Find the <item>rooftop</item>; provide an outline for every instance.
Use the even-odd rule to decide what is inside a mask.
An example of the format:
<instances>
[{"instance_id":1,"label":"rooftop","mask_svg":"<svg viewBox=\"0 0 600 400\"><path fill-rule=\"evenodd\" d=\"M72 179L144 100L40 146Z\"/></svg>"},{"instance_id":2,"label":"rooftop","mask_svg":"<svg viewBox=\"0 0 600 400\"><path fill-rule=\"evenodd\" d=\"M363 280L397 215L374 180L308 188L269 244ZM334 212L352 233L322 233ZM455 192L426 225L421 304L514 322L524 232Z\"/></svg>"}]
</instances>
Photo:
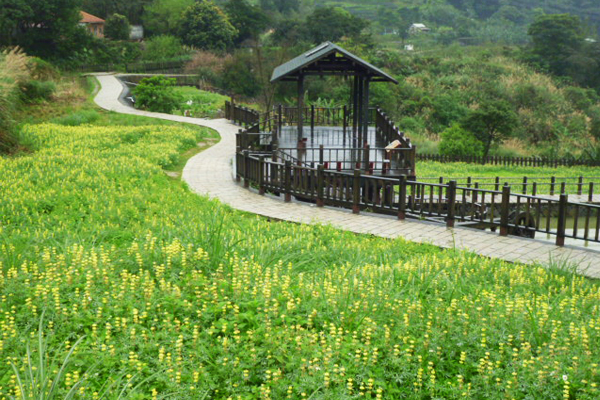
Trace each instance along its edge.
<instances>
[{"instance_id":1,"label":"rooftop","mask_svg":"<svg viewBox=\"0 0 600 400\"><path fill-rule=\"evenodd\" d=\"M81 18L80 23L94 24L105 23L105 20L83 11L80 11L81 15Z\"/></svg>"}]
</instances>

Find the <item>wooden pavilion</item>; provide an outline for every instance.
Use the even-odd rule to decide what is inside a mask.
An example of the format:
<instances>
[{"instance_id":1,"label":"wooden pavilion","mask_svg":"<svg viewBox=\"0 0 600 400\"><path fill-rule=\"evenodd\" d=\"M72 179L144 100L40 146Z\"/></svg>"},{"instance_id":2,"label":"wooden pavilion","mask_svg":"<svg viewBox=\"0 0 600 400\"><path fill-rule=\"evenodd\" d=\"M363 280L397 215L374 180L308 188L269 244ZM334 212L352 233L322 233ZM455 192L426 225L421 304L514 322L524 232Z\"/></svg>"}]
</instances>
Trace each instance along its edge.
<instances>
[{"instance_id":1,"label":"wooden pavilion","mask_svg":"<svg viewBox=\"0 0 600 400\"><path fill-rule=\"evenodd\" d=\"M303 112L304 106L305 78L309 76L332 76L353 77L353 84L351 92L352 128L353 137L357 139L360 146L368 136L369 114L369 95L371 82L390 82L398 85L398 81L383 71L346 50L330 42L326 42L276 68L273 73L271 83L291 81L297 82L298 96L297 106L298 112L297 125L298 142L302 140L304 131L304 121Z\"/></svg>"}]
</instances>

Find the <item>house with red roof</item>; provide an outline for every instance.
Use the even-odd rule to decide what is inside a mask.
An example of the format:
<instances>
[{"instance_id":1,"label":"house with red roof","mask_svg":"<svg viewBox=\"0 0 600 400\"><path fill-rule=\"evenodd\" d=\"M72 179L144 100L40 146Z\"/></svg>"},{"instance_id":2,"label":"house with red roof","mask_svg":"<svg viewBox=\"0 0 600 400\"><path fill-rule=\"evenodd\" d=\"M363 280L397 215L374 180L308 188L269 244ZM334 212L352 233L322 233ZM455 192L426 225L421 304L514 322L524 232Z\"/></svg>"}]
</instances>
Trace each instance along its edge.
<instances>
[{"instance_id":1,"label":"house with red roof","mask_svg":"<svg viewBox=\"0 0 600 400\"><path fill-rule=\"evenodd\" d=\"M79 23L82 26L86 27L90 33L96 37L100 38L104 38L104 30L105 20L95 16L81 10L81 19Z\"/></svg>"}]
</instances>

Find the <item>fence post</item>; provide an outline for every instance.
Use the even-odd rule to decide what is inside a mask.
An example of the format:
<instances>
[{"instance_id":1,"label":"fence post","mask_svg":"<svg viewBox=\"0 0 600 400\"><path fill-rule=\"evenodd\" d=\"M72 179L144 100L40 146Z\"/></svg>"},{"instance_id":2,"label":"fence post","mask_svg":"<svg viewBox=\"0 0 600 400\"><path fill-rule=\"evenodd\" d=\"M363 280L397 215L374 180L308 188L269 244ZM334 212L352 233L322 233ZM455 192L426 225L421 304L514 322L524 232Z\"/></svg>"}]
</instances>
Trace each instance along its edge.
<instances>
[{"instance_id":1,"label":"fence post","mask_svg":"<svg viewBox=\"0 0 600 400\"><path fill-rule=\"evenodd\" d=\"M317 207L323 207L324 205L324 165L320 163L317 167L317 199L316 203Z\"/></svg>"},{"instance_id":2,"label":"fence post","mask_svg":"<svg viewBox=\"0 0 600 400\"><path fill-rule=\"evenodd\" d=\"M500 189L500 177L496 177L495 180L495 191L499 191Z\"/></svg>"},{"instance_id":3,"label":"fence post","mask_svg":"<svg viewBox=\"0 0 600 400\"><path fill-rule=\"evenodd\" d=\"M554 195L555 191L555 187L556 179L553 175L551 178L550 187L550 195Z\"/></svg>"},{"instance_id":4,"label":"fence post","mask_svg":"<svg viewBox=\"0 0 600 400\"><path fill-rule=\"evenodd\" d=\"M511 189L509 185L505 184L502 191L501 215L500 228L500 236L508 236L509 220L509 215L510 201Z\"/></svg>"},{"instance_id":5,"label":"fence post","mask_svg":"<svg viewBox=\"0 0 600 400\"><path fill-rule=\"evenodd\" d=\"M558 220L557 229L557 233L556 246L564 246L565 240L566 223L567 215L568 199L568 195L561 193L559 200Z\"/></svg>"},{"instance_id":6,"label":"fence post","mask_svg":"<svg viewBox=\"0 0 600 400\"><path fill-rule=\"evenodd\" d=\"M315 109L314 105L311 105L311 135L314 135L315 121Z\"/></svg>"},{"instance_id":7,"label":"fence post","mask_svg":"<svg viewBox=\"0 0 600 400\"><path fill-rule=\"evenodd\" d=\"M369 144L365 144L364 149L363 159L364 165L364 170L367 171L369 170L370 156L370 146Z\"/></svg>"},{"instance_id":8,"label":"fence post","mask_svg":"<svg viewBox=\"0 0 600 400\"><path fill-rule=\"evenodd\" d=\"M406 217L406 204L407 182L407 175L400 175L399 180L399 200L398 219L403 221Z\"/></svg>"},{"instance_id":9,"label":"fence post","mask_svg":"<svg viewBox=\"0 0 600 400\"><path fill-rule=\"evenodd\" d=\"M265 161L264 163L265 156L260 155L258 165L259 168L258 173L259 195L264 195L265 191L264 182L265 177L264 175Z\"/></svg>"},{"instance_id":10,"label":"fence post","mask_svg":"<svg viewBox=\"0 0 600 400\"><path fill-rule=\"evenodd\" d=\"M348 114L347 107L345 104L343 107L343 127L344 145L345 143L345 139L347 131L347 120Z\"/></svg>"},{"instance_id":11,"label":"fence post","mask_svg":"<svg viewBox=\"0 0 600 400\"><path fill-rule=\"evenodd\" d=\"M360 193L361 189L360 186L361 174L361 170L359 169L355 169L354 171L353 186L353 207L352 209L354 214L359 214L360 212Z\"/></svg>"},{"instance_id":12,"label":"fence post","mask_svg":"<svg viewBox=\"0 0 600 400\"><path fill-rule=\"evenodd\" d=\"M291 176L292 170L291 165L291 161L287 160L285 161L284 174L285 174L284 179L284 191L285 195L284 200L286 202L291 202Z\"/></svg>"},{"instance_id":13,"label":"fence post","mask_svg":"<svg viewBox=\"0 0 600 400\"><path fill-rule=\"evenodd\" d=\"M577 194L580 195L582 195L583 187L583 176L580 176L578 182Z\"/></svg>"},{"instance_id":14,"label":"fence post","mask_svg":"<svg viewBox=\"0 0 600 400\"><path fill-rule=\"evenodd\" d=\"M320 164L324 164L324 145L321 144L319 147L319 162Z\"/></svg>"},{"instance_id":15,"label":"fence post","mask_svg":"<svg viewBox=\"0 0 600 400\"><path fill-rule=\"evenodd\" d=\"M244 161L244 176L243 174L244 180L244 188L249 188L249 153L248 149L243 151Z\"/></svg>"},{"instance_id":16,"label":"fence post","mask_svg":"<svg viewBox=\"0 0 600 400\"><path fill-rule=\"evenodd\" d=\"M455 224L455 215L456 193L456 189L457 183L454 179L448 183L447 188L446 194L448 207L448 211L446 221L446 226L449 228L453 228Z\"/></svg>"},{"instance_id":17,"label":"fence post","mask_svg":"<svg viewBox=\"0 0 600 400\"><path fill-rule=\"evenodd\" d=\"M593 182L590 182L589 185L588 200L590 203L593 202L593 198L594 184Z\"/></svg>"},{"instance_id":18,"label":"fence post","mask_svg":"<svg viewBox=\"0 0 600 400\"><path fill-rule=\"evenodd\" d=\"M523 179L523 194L527 194L527 188L528 182L528 178L525 176Z\"/></svg>"}]
</instances>

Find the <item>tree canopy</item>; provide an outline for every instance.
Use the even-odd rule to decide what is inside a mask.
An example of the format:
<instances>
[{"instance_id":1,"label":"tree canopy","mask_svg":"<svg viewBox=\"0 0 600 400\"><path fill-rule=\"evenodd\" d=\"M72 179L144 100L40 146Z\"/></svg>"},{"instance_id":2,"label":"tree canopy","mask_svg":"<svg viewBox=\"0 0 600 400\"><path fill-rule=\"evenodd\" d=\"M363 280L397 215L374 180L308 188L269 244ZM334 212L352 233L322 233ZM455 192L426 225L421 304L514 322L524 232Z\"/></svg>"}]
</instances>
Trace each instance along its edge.
<instances>
[{"instance_id":1,"label":"tree canopy","mask_svg":"<svg viewBox=\"0 0 600 400\"><path fill-rule=\"evenodd\" d=\"M199 0L184 11L179 30L180 36L185 44L202 49L211 50L223 50L231 46L237 34L237 30L232 25L224 11L212 2L205 0Z\"/></svg>"},{"instance_id":2,"label":"tree canopy","mask_svg":"<svg viewBox=\"0 0 600 400\"><path fill-rule=\"evenodd\" d=\"M248 39L255 38L263 31L266 29L269 23L269 17L257 6L251 5L245 0L229 0L225 6L225 10L233 26L237 29L238 33L234 42L238 44Z\"/></svg>"},{"instance_id":3,"label":"tree canopy","mask_svg":"<svg viewBox=\"0 0 600 400\"><path fill-rule=\"evenodd\" d=\"M128 21L126 17L122 15L118 14L112 14L106 21L104 31L105 37L115 40L125 40L129 39L130 33L130 26Z\"/></svg>"}]
</instances>

